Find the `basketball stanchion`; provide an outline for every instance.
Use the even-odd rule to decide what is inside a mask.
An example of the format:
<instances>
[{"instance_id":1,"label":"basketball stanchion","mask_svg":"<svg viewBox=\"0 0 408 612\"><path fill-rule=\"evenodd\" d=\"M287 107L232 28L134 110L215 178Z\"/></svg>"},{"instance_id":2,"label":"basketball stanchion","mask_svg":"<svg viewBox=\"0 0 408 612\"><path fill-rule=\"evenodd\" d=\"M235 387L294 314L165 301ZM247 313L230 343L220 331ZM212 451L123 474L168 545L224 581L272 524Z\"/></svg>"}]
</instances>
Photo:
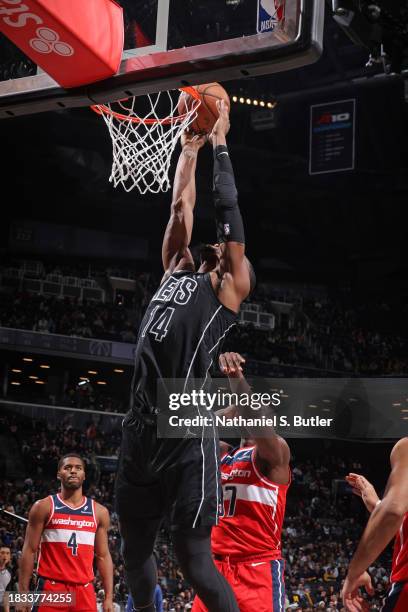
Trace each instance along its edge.
<instances>
[{"instance_id":1,"label":"basketball stanchion","mask_svg":"<svg viewBox=\"0 0 408 612\"><path fill-rule=\"evenodd\" d=\"M165 192L170 188L169 173L172 154L183 131L188 128L197 133L209 133L218 117L217 100L224 99L230 105L228 94L219 83L210 83L205 85L185 87L181 89L147 95L142 98L132 97L109 104L90 106L94 111L102 116L108 128L112 140L113 160L110 182L116 187L121 184L127 193L136 187L141 194ZM146 113L141 114L143 106Z\"/></svg>"}]
</instances>

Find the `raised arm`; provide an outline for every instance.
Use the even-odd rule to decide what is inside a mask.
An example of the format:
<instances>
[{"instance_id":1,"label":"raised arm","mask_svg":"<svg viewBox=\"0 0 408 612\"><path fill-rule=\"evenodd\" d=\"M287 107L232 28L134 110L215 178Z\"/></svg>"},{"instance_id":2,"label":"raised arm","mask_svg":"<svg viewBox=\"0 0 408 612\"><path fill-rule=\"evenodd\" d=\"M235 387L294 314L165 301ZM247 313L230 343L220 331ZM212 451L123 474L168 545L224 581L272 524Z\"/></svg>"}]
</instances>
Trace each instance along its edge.
<instances>
[{"instance_id":1,"label":"raised arm","mask_svg":"<svg viewBox=\"0 0 408 612\"><path fill-rule=\"evenodd\" d=\"M269 474L273 473L273 479L283 484L287 484L289 477L290 449L286 441L276 433L273 426L266 428L255 428L252 430L248 427L248 435L255 440L257 458L266 463ZM221 371L228 376L232 393L251 395L252 391L250 386L246 380L243 373L243 365L246 361L239 353L231 352L227 352L220 355L219 362ZM249 405L236 406L236 414L241 415L247 419L259 417L263 414L262 410L253 411ZM264 410L265 416L272 417L270 410Z\"/></svg>"},{"instance_id":2,"label":"raised arm","mask_svg":"<svg viewBox=\"0 0 408 612\"><path fill-rule=\"evenodd\" d=\"M176 268L193 269L194 265L193 259L189 250L193 226L193 214L196 198L195 174L198 152L205 142L205 137L184 133L181 139L182 148L177 165L173 188L170 218L164 236L162 248L162 258L165 275L171 274Z\"/></svg>"},{"instance_id":3,"label":"raised arm","mask_svg":"<svg viewBox=\"0 0 408 612\"><path fill-rule=\"evenodd\" d=\"M351 561L342 594L345 608L353 612L359 610L358 605L360 597L358 590L360 586L364 586L369 593L373 592L370 578L366 570L377 558L396 534L401 525L405 514L408 510L408 438L403 438L394 447L391 453L391 472L383 499L377 504L370 517L355 553Z\"/></svg>"},{"instance_id":4,"label":"raised arm","mask_svg":"<svg viewBox=\"0 0 408 612\"><path fill-rule=\"evenodd\" d=\"M229 307L238 310L241 302L247 297L251 290L251 286L249 262L245 256L245 237L243 221L238 204L238 197L232 165L227 147L226 138L230 125L228 108L224 100L216 102L219 113L219 117L213 128L210 138L213 147L214 159L214 165L213 188L217 235L217 239L221 247L221 254L220 271L222 276L226 275L226 280L219 293L219 299Z\"/></svg>"}]
</instances>

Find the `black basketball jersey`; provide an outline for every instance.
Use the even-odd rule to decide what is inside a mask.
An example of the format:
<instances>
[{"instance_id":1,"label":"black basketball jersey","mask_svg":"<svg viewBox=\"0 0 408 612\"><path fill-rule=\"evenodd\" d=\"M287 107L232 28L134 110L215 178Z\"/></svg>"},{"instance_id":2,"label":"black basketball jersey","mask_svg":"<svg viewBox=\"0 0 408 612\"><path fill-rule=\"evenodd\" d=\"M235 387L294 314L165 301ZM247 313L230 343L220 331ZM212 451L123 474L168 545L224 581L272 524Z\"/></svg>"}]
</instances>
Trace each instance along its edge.
<instances>
[{"instance_id":1,"label":"black basketball jersey","mask_svg":"<svg viewBox=\"0 0 408 612\"><path fill-rule=\"evenodd\" d=\"M140 326L135 356L135 370L133 382L133 394L135 407L149 412L156 407L157 382L161 379L183 379L187 385L190 380L204 380L208 377L212 363L216 364L222 341L230 329L236 324L237 314L220 303L214 291L209 274L183 271L173 273L159 288L150 302Z\"/></svg>"}]
</instances>

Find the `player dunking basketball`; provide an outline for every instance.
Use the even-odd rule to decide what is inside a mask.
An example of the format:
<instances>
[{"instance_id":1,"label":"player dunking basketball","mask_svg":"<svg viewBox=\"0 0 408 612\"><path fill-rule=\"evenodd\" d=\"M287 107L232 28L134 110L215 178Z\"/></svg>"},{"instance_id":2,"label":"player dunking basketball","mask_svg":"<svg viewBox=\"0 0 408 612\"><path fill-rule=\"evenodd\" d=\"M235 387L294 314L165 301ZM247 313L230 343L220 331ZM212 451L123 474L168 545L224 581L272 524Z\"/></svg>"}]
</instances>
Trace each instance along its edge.
<instances>
[{"instance_id":1,"label":"player dunking basketball","mask_svg":"<svg viewBox=\"0 0 408 612\"><path fill-rule=\"evenodd\" d=\"M108 545L109 514L106 508L92 499L83 495L82 487L85 479L85 466L81 457L73 453L60 458L57 475L62 487L58 494L49 496L36 502L31 509L20 563L19 590L22 594L28 592L34 568L35 556L39 552L37 572L38 576L36 590L45 593L68 593L74 598L75 604L55 607L51 604L38 606L39 612L53 612L57 609L63 612L96 612L96 598L93 583L94 578L93 567L94 559L102 580L105 596L103 607L104 612L113 612L113 567Z\"/></svg>"},{"instance_id":2,"label":"player dunking basketball","mask_svg":"<svg viewBox=\"0 0 408 612\"><path fill-rule=\"evenodd\" d=\"M226 142L229 125L228 107L220 102L218 119L210 136L214 154L214 197L218 244L203 249L201 267L196 271L189 247L192 233L195 198L195 173L198 153L205 141L204 137L184 135L175 177L170 219L164 236L162 256L165 273L162 283L148 307L140 327L135 358L135 371L132 392L133 406L124 420L121 452L116 489L116 501L120 524L127 581L132 594L135 611L154 612L153 596L156 584L156 569L153 551L156 535L164 517L168 516L177 556L184 575L212 612L234 612L238 609L229 585L216 569L211 554L210 540L211 528L216 521L218 480L218 443L213 439L185 438L181 440L156 438L157 384L164 378L183 379L186 389L191 380L205 379L216 356L221 341L231 327L235 325L240 304L251 291L254 280L252 268L245 255L245 241L243 224L238 204L234 176Z\"/></svg>"},{"instance_id":3,"label":"player dunking basketball","mask_svg":"<svg viewBox=\"0 0 408 612\"><path fill-rule=\"evenodd\" d=\"M237 600L240 612L283 612L285 607L284 564L282 557L281 535L285 511L287 490L290 484L290 452L287 442L271 430L263 431L263 437L245 438L241 441L241 447L226 452L221 460L221 473L224 503L224 512L219 524L212 530L212 549L216 565L232 587ZM250 388L243 377L242 364L246 361L237 353L226 353L220 356L220 368L229 378L231 383L239 383L231 388L233 392L250 393ZM192 612L206 612L206 607L197 596L194 601ZM239 413L239 408L232 408L233 412Z\"/></svg>"},{"instance_id":4,"label":"player dunking basketball","mask_svg":"<svg viewBox=\"0 0 408 612\"><path fill-rule=\"evenodd\" d=\"M348 482L353 486L354 492L360 495L371 515L356 552L350 563L347 577L344 584L342 592L343 602L346 609L351 612L357 612L369 609L367 602L363 600L358 588L363 587L369 594L373 594L374 590L367 569L374 562L395 535L394 551L391 576L391 587L382 609L383 612L406 612L408 608L408 437L397 442L391 453L391 473L388 481L383 499L379 499L372 485L362 476L355 474L350 474L347 478Z\"/></svg>"}]
</instances>

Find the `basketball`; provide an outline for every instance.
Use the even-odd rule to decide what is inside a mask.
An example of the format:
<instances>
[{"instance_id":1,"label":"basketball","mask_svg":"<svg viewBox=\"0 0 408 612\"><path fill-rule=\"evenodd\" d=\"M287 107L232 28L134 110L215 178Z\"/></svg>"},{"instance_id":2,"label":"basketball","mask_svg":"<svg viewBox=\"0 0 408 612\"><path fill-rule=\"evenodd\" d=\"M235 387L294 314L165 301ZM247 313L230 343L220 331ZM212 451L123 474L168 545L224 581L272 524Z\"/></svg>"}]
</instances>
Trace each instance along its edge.
<instances>
[{"instance_id":1,"label":"basketball","mask_svg":"<svg viewBox=\"0 0 408 612\"><path fill-rule=\"evenodd\" d=\"M223 99L230 109L230 102L229 97L225 89L217 82L199 85L194 87L200 96L201 103L197 111L197 117L190 126L190 129L197 134L206 134L210 133L218 117L217 101ZM182 92L178 104L178 114L183 114L190 109L194 101L193 97L186 92Z\"/></svg>"}]
</instances>

